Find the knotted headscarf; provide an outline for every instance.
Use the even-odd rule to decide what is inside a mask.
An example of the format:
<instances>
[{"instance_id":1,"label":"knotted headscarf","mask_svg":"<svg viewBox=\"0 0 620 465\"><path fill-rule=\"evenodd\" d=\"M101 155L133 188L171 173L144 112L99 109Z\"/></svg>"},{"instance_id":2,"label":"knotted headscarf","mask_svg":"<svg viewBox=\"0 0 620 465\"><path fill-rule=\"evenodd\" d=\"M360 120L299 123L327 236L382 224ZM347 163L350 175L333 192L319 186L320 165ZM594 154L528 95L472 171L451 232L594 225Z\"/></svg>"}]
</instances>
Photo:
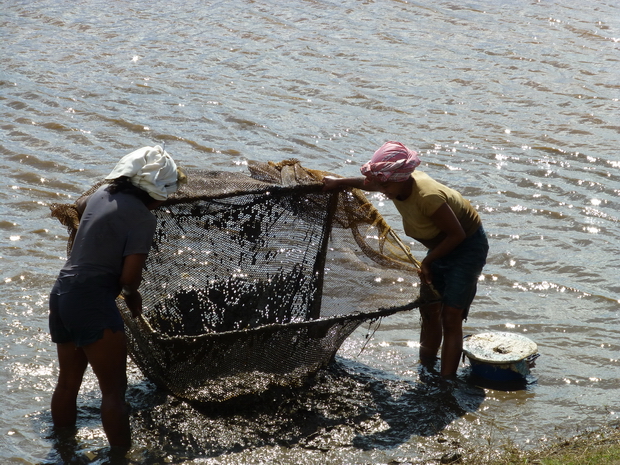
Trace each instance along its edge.
<instances>
[{"instance_id":1,"label":"knotted headscarf","mask_svg":"<svg viewBox=\"0 0 620 465\"><path fill-rule=\"evenodd\" d=\"M112 171L105 179L114 179L124 176L128 177L133 185L146 191L153 198L157 200L166 200L170 194L174 193L178 188L179 183L185 176L180 172L172 158L160 145L153 147L144 147L137 150L126 155L120 160Z\"/></svg>"},{"instance_id":2,"label":"knotted headscarf","mask_svg":"<svg viewBox=\"0 0 620 465\"><path fill-rule=\"evenodd\" d=\"M404 145L398 142L389 141L380 147L374 154L370 161L362 166L360 170L363 175L369 180L375 179L381 182L402 182L407 180L415 169L420 163L417 152L410 150Z\"/></svg>"}]
</instances>

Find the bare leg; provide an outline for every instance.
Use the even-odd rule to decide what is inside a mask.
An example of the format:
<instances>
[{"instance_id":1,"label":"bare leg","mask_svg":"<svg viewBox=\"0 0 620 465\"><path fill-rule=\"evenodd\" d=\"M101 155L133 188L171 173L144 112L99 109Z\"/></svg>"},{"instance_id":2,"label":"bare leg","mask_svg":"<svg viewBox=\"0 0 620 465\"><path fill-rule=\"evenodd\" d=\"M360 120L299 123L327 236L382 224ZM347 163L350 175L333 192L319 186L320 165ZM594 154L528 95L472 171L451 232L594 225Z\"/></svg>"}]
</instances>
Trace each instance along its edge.
<instances>
[{"instance_id":1,"label":"bare leg","mask_svg":"<svg viewBox=\"0 0 620 465\"><path fill-rule=\"evenodd\" d=\"M441 375L444 377L455 377L460 361L463 345L463 332L462 327L463 319L462 317L463 311L457 308L448 306L444 306L442 313L443 336L444 334L441 356Z\"/></svg>"},{"instance_id":2,"label":"bare leg","mask_svg":"<svg viewBox=\"0 0 620 465\"><path fill-rule=\"evenodd\" d=\"M126 364L127 350L125 333L121 331L113 332L106 328L102 339L84 347L84 351L93 370L98 379L102 395L101 412L103 428L111 446L127 449L131 446L131 437L129 421L129 409L125 401L125 395L127 383L126 374Z\"/></svg>"},{"instance_id":3,"label":"bare leg","mask_svg":"<svg viewBox=\"0 0 620 465\"><path fill-rule=\"evenodd\" d=\"M422 323L420 335L420 347L419 354L421 363L425 366L431 367L436 363L437 356L442 340L442 315L441 302L430 304L420 308L422 319Z\"/></svg>"},{"instance_id":4,"label":"bare leg","mask_svg":"<svg viewBox=\"0 0 620 465\"><path fill-rule=\"evenodd\" d=\"M76 347L73 342L57 344L57 351L59 362L59 373L57 385L52 396L51 409L54 426L60 428L75 427L76 423L77 411L76 401L82 381L88 362L86 356L81 348Z\"/></svg>"}]
</instances>

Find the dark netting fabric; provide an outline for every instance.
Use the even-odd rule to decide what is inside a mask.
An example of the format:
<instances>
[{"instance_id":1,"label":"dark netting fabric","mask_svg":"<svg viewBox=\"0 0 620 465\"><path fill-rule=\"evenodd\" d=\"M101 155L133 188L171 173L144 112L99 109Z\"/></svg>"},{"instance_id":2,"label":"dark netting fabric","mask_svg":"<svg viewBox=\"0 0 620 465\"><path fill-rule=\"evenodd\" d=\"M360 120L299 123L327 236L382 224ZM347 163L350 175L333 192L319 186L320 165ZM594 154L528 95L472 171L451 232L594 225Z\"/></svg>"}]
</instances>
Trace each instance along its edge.
<instances>
[{"instance_id":1,"label":"dark netting fabric","mask_svg":"<svg viewBox=\"0 0 620 465\"><path fill-rule=\"evenodd\" d=\"M321 178L328 173L304 169L296 160L289 160L279 163L249 163L250 174L188 170L188 183L154 212L159 222L140 288L143 298L143 316L133 320L121 297L117 300L126 325L131 357L149 380L180 398L201 402L220 401L243 395L260 393L272 386L296 386L330 362L343 342L362 322L417 307L419 295L418 262L359 190L323 192ZM51 212L69 228L69 246L79 221L73 205L54 205Z\"/></svg>"}]
</instances>

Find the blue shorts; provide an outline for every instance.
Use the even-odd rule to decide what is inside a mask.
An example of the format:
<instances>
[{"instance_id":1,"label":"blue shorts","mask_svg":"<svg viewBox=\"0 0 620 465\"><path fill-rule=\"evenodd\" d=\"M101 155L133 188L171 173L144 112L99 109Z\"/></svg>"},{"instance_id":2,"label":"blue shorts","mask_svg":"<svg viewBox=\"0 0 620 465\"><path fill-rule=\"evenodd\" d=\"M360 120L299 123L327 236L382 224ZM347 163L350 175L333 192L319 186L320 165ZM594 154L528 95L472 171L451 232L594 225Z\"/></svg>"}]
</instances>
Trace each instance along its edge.
<instances>
[{"instance_id":1,"label":"blue shorts","mask_svg":"<svg viewBox=\"0 0 620 465\"><path fill-rule=\"evenodd\" d=\"M463 319L467 319L469 308L476 294L478 280L486 261L489 248L487 236L482 226L473 234L467 238L446 256L436 259L431 265L433 287L440 293L442 304L463 310ZM423 290L427 286L421 286Z\"/></svg>"},{"instance_id":2,"label":"blue shorts","mask_svg":"<svg viewBox=\"0 0 620 465\"><path fill-rule=\"evenodd\" d=\"M120 292L117 278L111 279L107 277L90 277L85 279L77 275L59 277L51 291L49 305L49 325L51 337L54 343L62 343L73 342L79 347L88 345L102 338L105 329L110 329L114 332L119 331L124 331L124 323L115 301Z\"/></svg>"}]
</instances>

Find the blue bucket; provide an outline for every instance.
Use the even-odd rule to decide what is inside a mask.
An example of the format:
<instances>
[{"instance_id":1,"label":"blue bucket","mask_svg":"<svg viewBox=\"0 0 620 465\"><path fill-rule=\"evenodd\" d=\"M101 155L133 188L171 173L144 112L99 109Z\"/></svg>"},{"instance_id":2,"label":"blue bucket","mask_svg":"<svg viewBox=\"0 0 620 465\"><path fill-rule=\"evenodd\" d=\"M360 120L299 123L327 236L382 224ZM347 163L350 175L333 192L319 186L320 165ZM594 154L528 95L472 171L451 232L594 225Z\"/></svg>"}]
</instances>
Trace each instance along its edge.
<instances>
[{"instance_id":1,"label":"blue bucket","mask_svg":"<svg viewBox=\"0 0 620 465\"><path fill-rule=\"evenodd\" d=\"M496 382L517 382L525 380L539 355L537 345L530 339L519 334L504 332L489 332L465 337L463 345L463 351L470 363L472 374L481 378Z\"/></svg>"}]
</instances>

